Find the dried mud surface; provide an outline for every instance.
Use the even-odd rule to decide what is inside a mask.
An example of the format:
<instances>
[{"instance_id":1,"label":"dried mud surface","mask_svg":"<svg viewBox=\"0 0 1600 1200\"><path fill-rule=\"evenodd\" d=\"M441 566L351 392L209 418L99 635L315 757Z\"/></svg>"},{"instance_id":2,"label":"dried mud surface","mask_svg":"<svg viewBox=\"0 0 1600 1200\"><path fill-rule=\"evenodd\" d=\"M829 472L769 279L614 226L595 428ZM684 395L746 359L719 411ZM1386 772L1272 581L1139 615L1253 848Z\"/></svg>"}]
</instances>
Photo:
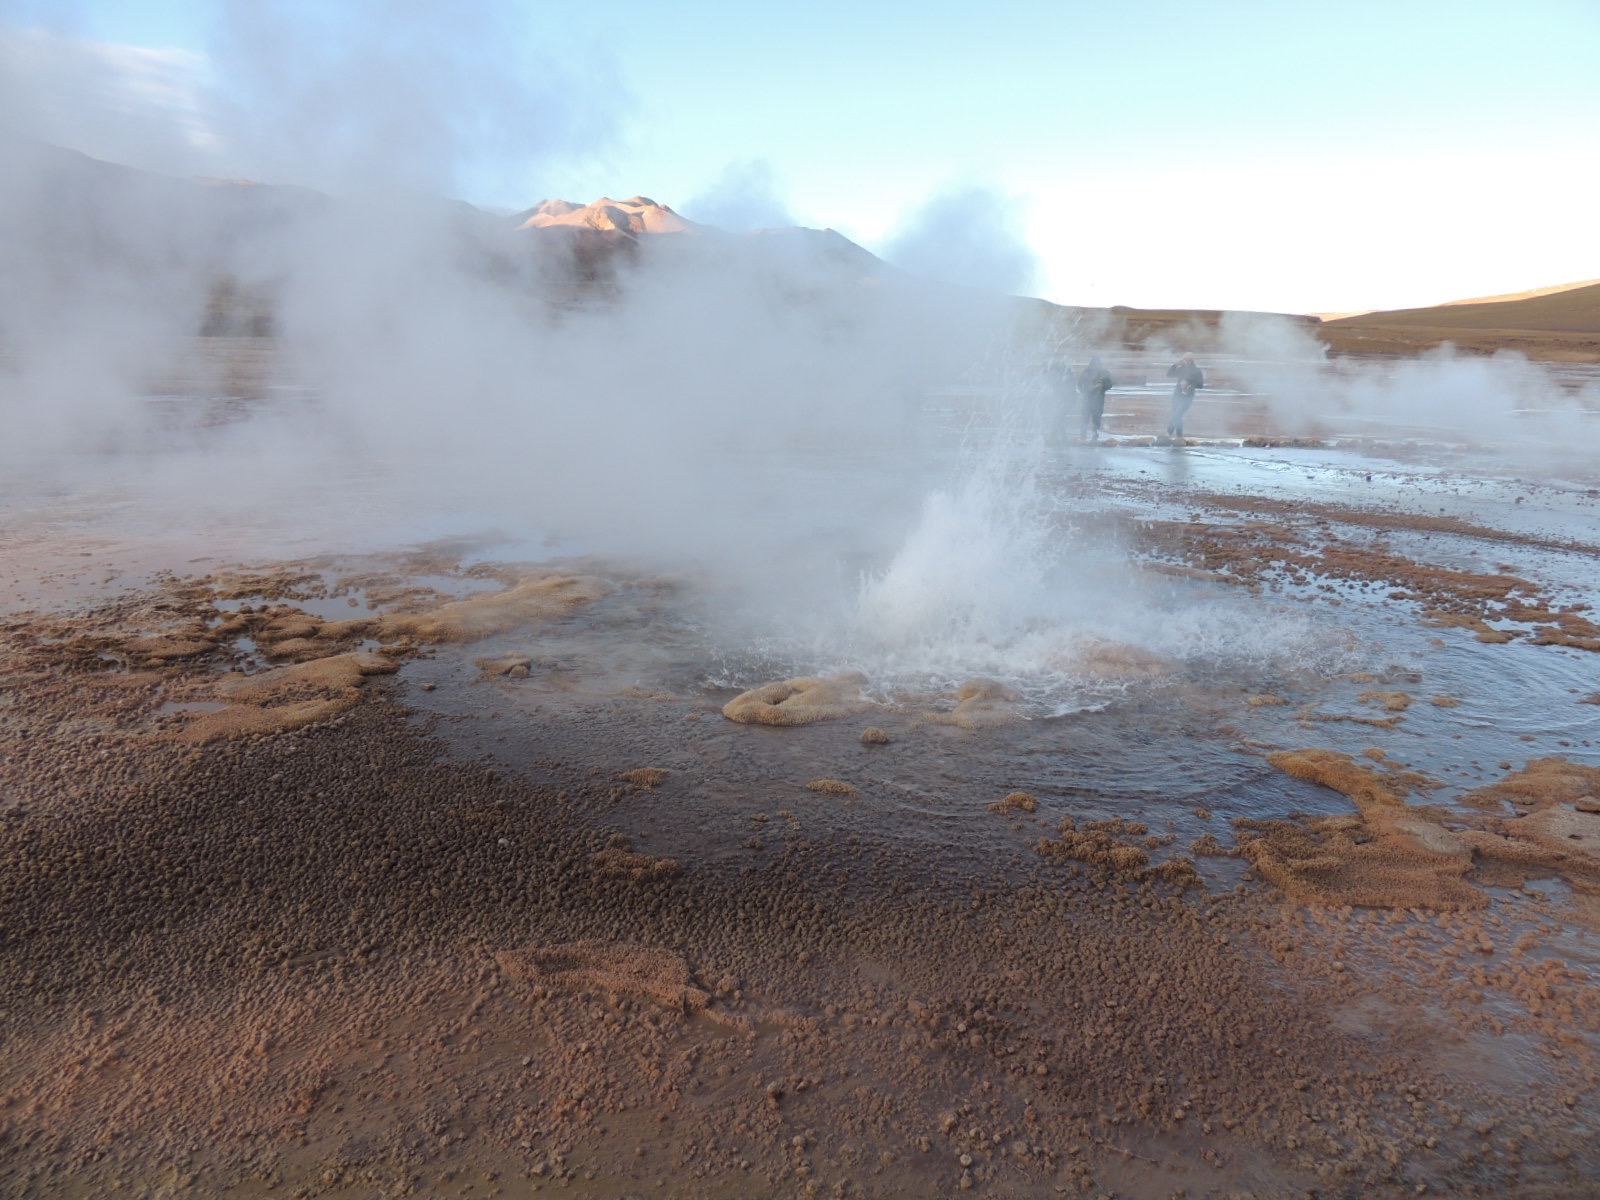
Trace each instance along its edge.
<instances>
[{"instance_id":1,"label":"dried mud surface","mask_svg":"<svg viewBox=\"0 0 1600 1200\"><path fill-rule=\"evenodd\" d=\"M1600 994L1563 948L1573 928L1594 928L1595 769L1545 758L1484 791L1481 823L1469 829L1422 804L1433 782L1396 764L1308 748L1273 755L1283 774L1348 795L1354 814L1209 832L1186 853L1140 821L1062 819L1036 838L1037 798L993 784L974 790L973 808L1017 825L1019 856L992 875L952 875L901 843L823 836L790 812L742 859L665 857L639 849L612 816L622 795L665 805L688 780L569 720L536 728L541 767L525 776L471 761L408 705L408 664L456 652L482 672L476 687L516 686L527 660L475 659L474 641L514 625L529 637L607 593L595 576L414 560L336 579L307 565L167 582L88 612L16 614L0 631L0 1186L6 1195L705 1195L1282 1196L1591 1194L1600 1074ZM853 681L792 680L729 705L728 720L791 724L861 715ZM1003 689L975 681L961 736L994 736L1011 703ZM1236 890L1206 888L1194 860L1234 857L1253 868ZM358 588L372 613L333 621L314 612ZM817 779L820 803L867 803L848 781ZM484 585L466 600L418 582L425 575ZM1515 1059L1485 1067L1484 1046L1520 1048ZM1570 888L1559 908L1537 882ZM646 722L659 700L632 698Z\"/></svg>"}]
</instances>

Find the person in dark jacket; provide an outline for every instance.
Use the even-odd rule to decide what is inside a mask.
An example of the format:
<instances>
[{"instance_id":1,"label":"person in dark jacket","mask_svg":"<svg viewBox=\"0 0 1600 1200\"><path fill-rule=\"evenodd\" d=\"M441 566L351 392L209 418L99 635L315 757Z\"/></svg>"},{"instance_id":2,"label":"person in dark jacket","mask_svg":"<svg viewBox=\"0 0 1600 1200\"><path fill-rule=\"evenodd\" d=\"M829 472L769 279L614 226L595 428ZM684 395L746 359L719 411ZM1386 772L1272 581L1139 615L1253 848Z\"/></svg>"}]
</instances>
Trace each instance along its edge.
<instances>
[{"instance_id":1,"label":"person in dark jacket","mask_svg":"<svg viewBox=\"0 0 1600 1200\"><path fill-rule=\"evenodd\" d=\"M1076 386L1080 402L1080 440L1092 440L1099 440L1107 390L1115 385L1112 377L1096 354L1078 376Z\"/></svg>"},{"instance_id":2,"label":"person in dark jacket","mask_svg":"<svg viewBox=\"0 0 1600 1200\"><path fill-rule=\"evenodd\" d=\"M1169 436L1180 440L1184 437L1183 426L1184 416L1193 403L1196 391L1205 386L1203 371L1196 365L1193 353L1188 353L1168 368L1167 376L1176 380L1171 403L1171 414L1166 432Z\"/></svg>"}]
</instances>

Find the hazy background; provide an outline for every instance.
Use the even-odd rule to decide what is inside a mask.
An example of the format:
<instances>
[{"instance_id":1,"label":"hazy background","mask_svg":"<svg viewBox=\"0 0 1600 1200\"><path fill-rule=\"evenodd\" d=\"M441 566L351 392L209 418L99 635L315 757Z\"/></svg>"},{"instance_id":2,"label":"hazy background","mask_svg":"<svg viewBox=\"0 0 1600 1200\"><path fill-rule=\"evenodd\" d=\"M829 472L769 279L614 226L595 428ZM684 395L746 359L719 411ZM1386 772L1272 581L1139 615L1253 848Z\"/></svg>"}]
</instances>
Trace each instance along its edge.
<instances>
[{"instance_id":1,"label":"hazy background","mask_svg":"<svg viewBox=\"0 0 1600 1200\"><path fill-rule=\"evenodd\" d=\"M1308 630L1287 620L1276 643L1242 601L1198 628L1140 582L1126 554L1080 537L1057 492L1079 467L1047 442L1072 406L1046 369L1105 348L1088 325L1030 323L1024 296L1204 306L1324 308L1358 275L1364 302L1425 287L1427 299L1590 276L1588 194L1522 162L1558 133L1576 186L1594 169L1593 129L1566 123L1596 84L1558 69L1593 22L1586 9L1534 4L1493 46L1509 63L1489 70L1489 26L1472 6L1438 7L1432 28L1351 6L1331 32L1263 6L1223 5L1199 25L1179 6L1127 6L1117 18L1008 4L972 16L925 6L900 21L830 5L733 24L702 6L604 15L518 4L359 0L346 4L20 5L0 7L0 109L8 119L0 184L0 490L8 532L50 542L56 522L194 547L189 561L414 544L433 536L500 533L520 551L643 556L724 596L727 638L797 670L871 660L884 672L949 684L986 671L1055 688L1094 637L1133 638L1172 656L1302 652ZM1544 372L1512 357L1329 369L1320 346L1292 322L1230 317L1217 349L1242 387L1267 393L1282 425L1403 414L1447 438L1513 440L1525 408L1565 406L1536 451L1594 442L1594 422ZM642 192L729 231L655 237L573 289L561 253L493 208ZM247 347L260 377L243 389L196 332L214 305L219 270L242 292L270 297L275 337ZM1499 92L1547 111L1516 140L1499 116L1475 125L1474 172L1450 170L1469 111L1380 113L1381 103L1481 99ZM849 231L903 271L883 271L836 237L771 227L797 223ZM1535 80L1510 50L1533 33L1552 42ZM1143 356L1150 375L1188 347L1181 330ZM129 176L75 153L163 172ZM1519 149L1481 148L1497 128Z\"/></svg>"},{"instance_id":2,"label":"hazy background","mask_svg":"<svg viewBox=\"0 0 1600 1200\"><path fill-rule=\"evenodd\" d=\"M832 226L869 248L931 269L914 229L933 207L961 207L972 226L1001 230L1036 262L1030 269L994 270L1023 256L954 250L940 273L971 283L1005 278L1061 303L1328 312L1427 304L1600 277L1590 211L1600 177L1600 7L1587 0L1531 0L1512 9L1471 0L1360 0L1330 8L1235 0L1200 6L1174 0L1104 4L1003 0L980 11L947 2L862 7L826 0L799 9L683 3L612 10L557 4L355 0L335 6L214 0L5 2L0 4L0 109L15 127L102 157L168 170L260 178L340 190L396 183L517 209L554 194L579 201L644 193L711 222Z\"/></svg>"}]
</instances>

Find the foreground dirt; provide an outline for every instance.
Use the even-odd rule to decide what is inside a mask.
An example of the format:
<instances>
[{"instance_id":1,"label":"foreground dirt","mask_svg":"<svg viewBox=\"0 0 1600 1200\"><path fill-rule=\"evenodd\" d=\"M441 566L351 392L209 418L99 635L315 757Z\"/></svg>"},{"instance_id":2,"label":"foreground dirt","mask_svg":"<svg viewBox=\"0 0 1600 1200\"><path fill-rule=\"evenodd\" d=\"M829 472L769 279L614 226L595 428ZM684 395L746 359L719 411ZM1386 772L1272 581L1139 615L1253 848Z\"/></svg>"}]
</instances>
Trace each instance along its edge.
<instances>
[{"instance_id":1,"label":"foreground dirt","mask_svg":"<svg viewBox=\"0 0 1600 1200\"><path fill-rule=\"evenodd\" d=\"M16 617L0 640L0 1185L11 1195L702 1195L1122 1195L1126 1196L1589 1195L1593 1177L1600 999L1560 950L1563 930L1593 918L1583 902L1557 921L1539 892L1518 892L1487 912L1298 905L1268 886L1208 896L1192 870L1149 868L1149 831L1130 822L1062 823L1025 865L956 876L903 845L817 837L789 813L744 865L651 857L607 819L619 796L653 792L665 774L554 726L528 730L544 752L538 777L514 777L452 756L443 738L406 708L405 662L489 630L553 619L605 590L587 577L494 576L498 591L451 603L372 575L367 595L387 589L389 616L331 623L296 607L294 572L171 584L94 612ZM1285 880L1310 870L1279 831L1244 829L1239 844L1196 844L1196 855L1257 852ZM1027 795L972 797L999 822L1031 812ZM227 675L241 635L270 660ZM219 615L228 595L280 597ZM1481 1049L1515 1044L1519 1056L1485 1064ZM1351 766L1314 759L1334 779L1352 779ZM512 675L519 663L484 660L486 675Z\"/></svg>"}]
</instances>

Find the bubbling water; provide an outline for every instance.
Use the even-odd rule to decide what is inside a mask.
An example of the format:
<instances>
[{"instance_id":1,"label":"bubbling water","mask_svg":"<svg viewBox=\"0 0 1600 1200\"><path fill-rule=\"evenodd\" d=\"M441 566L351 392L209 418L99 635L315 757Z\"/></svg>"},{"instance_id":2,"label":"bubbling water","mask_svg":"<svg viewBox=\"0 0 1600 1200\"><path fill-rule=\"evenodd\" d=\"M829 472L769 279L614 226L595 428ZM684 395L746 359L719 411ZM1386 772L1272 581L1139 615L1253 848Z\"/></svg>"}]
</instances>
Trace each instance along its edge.
<instances>
[{"instance_id":1,"label":"bubbling water","mask_svg":"<svg viewBox=\"0 0 1600 1200\"><path fill-rule=\"evenodd\" d=\"M1326 667L1349 651L1299 615L1272 609L1209 584L1151 575L1122 550L1083 529L1084 499L1065 505L1059 488L1073 461L1051 444L1062 401L1035 373L1033 382L978 395L958 436L948 483L928 489L912 523L879 563L840 581L842 593L798 619L791 610L784 632L758 631L731 660L721 682L745 686L781 675L813 675L849 670L865 674L869 696L889 702L946 697L970 680L991 679L1019 695L1022 714L1041 717L1099 708L1124 695L1185 683L1253 680L1316 664Z\"/></svg>"}]
</instances>

